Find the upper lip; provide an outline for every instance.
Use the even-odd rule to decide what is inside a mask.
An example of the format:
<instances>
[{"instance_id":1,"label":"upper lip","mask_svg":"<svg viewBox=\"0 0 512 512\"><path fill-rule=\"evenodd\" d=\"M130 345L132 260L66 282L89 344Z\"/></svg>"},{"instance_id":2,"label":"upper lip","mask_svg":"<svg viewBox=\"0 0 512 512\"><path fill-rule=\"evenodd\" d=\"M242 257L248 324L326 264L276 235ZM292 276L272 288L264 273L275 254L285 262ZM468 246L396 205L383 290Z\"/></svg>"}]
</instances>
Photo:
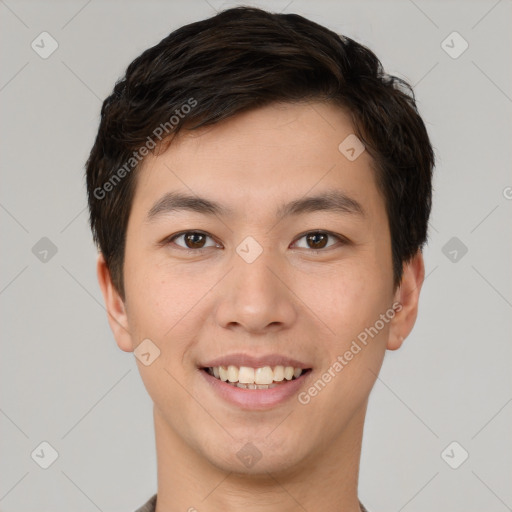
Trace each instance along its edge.
<instances>
[{"instance_id":1,"label":"upper lip","mask_svg":"<svg viewBox=\"0 0 512 512\"><path fill-rule=\"evenodd\" d=\"M238 367L242 366L256 368L267 366L273 367L278 365L285 366L290 366L295 368L310 369L310 366L296 359L279 354L270 354L259 356L253 356L249 354L239 353L233 353L210 360L200 365L200 367L205 368L234 365Z\"/></svg>"}]
</instances>

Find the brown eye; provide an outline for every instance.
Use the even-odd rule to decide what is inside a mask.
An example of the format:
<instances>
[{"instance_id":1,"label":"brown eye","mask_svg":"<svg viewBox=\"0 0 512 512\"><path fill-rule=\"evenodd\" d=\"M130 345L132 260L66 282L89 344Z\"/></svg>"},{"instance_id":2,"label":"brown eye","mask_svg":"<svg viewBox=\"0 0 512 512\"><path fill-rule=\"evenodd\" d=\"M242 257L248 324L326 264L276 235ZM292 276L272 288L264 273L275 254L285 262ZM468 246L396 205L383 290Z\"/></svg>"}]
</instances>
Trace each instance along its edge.
<instances>
[{"instance_id":1,"label":"brown eye","mask_svg":"<svg viewBox=\"0 0 512 512\"><path fill-rule=\"evenodd\" d=\"M189 231L187 232L180 233L173 236L167 240L167 244L172 244L176 245L182 249L186 250L195 251L201 251L202 249L206 249L210 247L214 247L216 244L214 243L210 245L205 245L207 239L212 237L204 233L193 231ZM180 239L184 239L182 243L176 243L175 241Z\"/></svg>"},{"instance_id":2,"label":"brown eye","mask_svg":"<svg viewBox=\"0 0 512 512\"><path fill-rule=\"evenodd\" d=\"M183 235L184 236L184 240L188 248L194 249L201 248L203 247L204 243L205 236L203 234L199 233L192 233Z\"/></svg>"},{"instance_id":3,"label":"brown eye","mask_svg":"<svg viewBox=\"0 0 512 512\"><path fill-rule=\"evenodd\" d=\"M306 235L306 238L308 243L312 249L321 249L325 247L327 243L328 237L328 235L324 233L314 233Z\"/></svg>"},{"instance_id":4,"label":"brown eye","mask_svg":"<svg viewBox=\"0 0 512 512\"><path fill-rule=\"evenodd\" d=\"M298 245L299 248L309 249L311 253L312 252L324 252L334 245L337 245L334 243L329 244L331 245L327 245L329 238L333 239L338 242L342 245L349 242L341 236L329 232L323 231L316 231L314 232L310 232L303 235L297 239L298 241L304 239L306 243L302 247Z\"/></svg>"}]
</instances>

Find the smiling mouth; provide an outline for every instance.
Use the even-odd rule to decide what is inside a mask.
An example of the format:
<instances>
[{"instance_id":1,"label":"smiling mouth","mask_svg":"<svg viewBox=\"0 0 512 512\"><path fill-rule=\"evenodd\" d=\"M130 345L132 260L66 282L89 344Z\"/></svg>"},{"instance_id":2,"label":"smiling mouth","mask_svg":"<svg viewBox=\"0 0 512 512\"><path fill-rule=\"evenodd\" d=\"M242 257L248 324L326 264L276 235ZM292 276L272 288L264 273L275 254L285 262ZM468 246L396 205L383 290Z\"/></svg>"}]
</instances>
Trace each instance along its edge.
<instances>
[{"instance_id":1,"label":"smiling mouth","mask_svg":"<svg viewBox=\"0 0 512 512\"><path fill-rule=\"evenodd\" d=\"M296 380L311 371L311 369L296 368L289 366L277 366L273 367L267 366L259 368L241 367L230 365L229 366L207 367L201 369L216 379L224 382L229 385L244 389L270 389L294 380Z\"/></svg>"}]
</instances>

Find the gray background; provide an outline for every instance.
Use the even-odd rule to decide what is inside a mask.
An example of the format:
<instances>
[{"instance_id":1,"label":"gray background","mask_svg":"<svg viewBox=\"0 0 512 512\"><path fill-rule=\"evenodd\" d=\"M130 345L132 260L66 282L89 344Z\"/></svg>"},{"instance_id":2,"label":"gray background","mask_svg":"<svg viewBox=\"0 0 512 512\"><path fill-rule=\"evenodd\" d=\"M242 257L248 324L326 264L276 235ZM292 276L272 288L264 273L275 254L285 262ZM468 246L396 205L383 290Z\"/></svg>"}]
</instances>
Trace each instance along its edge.
<instances>
[{"instance_id":1,"label":"gray background","mask_svg":"<svg viewBox=\"0 0 512 512\"><path fill-rule=\"evenodd\" d=\"M83 168L97 129L101 102L133 58L183 24L213 15L218 9L237 4L212 0L176 1L37 1L0 0L2 68L0 83L2 180L0 214L3 253L0 280L2 335L0 418L1 479L0 508L3 512L132 511L156 492L156 463L151 404L138 373L133 354L119 351L110 331L95 273L96 251L88 228ZM299 13L367 45L376 52L387 70L412 82L437 155L434 204L429 244L425 251L426 275L417 324L401 350L388 353L370 400L361 461L359 497L372 512L500 512L512 509L512 461L511 310L512 306L510 221L512 205L511 146L512 136L511 1L434 2L425 0L338 2L281 1L251 3L274 10ZM458 59L449 56L440 44L455 30L470 44ZM54 447L59 457L48 469L42 469L31 456L44 440ZM60 46L45 60L30 45L46 30ZM446 464L459 462L463 448L470 456L457 470ZM463 446L440 456L453 440ZM462 43L453 37L446 42L457 52ZM58 251L43 253L48 244L49 238Z\"/></svg>"}]
</instances>

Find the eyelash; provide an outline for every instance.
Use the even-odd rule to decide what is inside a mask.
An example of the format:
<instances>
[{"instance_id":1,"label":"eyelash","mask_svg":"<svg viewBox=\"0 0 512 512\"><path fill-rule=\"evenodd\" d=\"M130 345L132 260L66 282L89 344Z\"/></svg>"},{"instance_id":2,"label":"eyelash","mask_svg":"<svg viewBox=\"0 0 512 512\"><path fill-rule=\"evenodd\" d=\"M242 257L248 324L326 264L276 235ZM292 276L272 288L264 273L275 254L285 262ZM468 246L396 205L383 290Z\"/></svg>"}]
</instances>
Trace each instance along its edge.
<instances>
[{"instance_id":1,"label":"eyelash","mask_svg":"<svg viewBox=\"0 0 512 512\"><path fill-rule=\"evenodd\" d=\"M321 230L312 230L314 231L309 231L300 235L296 240L297 241L306 236L312 234L322 234L327 235L336 239L344 245L349 243L348 239L345 238L340 235L337 235L329 231ZM170 236L163 241L161 245L170 245L176 239L187 234L197 234L204 235L213 239L210 234L200 231L190 230L188 231L184 231ZM177 246L179 250L184 251L188 254L196 253L197 254L212 248L213 246L206 247L195 249L191 249ZM325 252L333 247L332 246L322 249L308 249L308 252L315 254Z\"/></svg>"}]
</instances>

